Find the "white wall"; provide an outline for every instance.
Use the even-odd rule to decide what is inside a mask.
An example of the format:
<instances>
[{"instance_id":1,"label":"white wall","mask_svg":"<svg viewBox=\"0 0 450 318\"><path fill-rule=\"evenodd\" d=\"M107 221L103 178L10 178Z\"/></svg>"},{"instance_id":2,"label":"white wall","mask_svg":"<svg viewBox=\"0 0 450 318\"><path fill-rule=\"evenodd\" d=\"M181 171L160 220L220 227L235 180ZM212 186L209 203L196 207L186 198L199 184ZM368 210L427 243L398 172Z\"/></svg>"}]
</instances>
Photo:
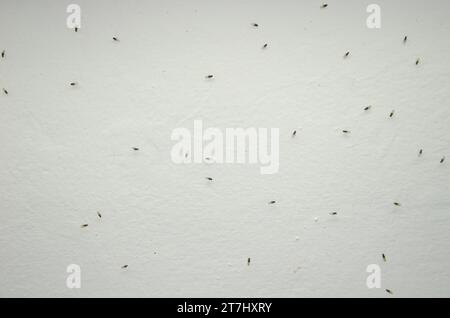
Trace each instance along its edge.
<instances>
[{"instance_id":1,"label":"white wall","mask_svg":"<svg viewBox=\"0 0 450 318\"><path fill-rule=\"evenodd\" d=\"M6 49L6 57L0 60L0 86L10 92L0 96L0 296L38 296L43 297L146 296L287 297L338 296L385 297L450 296L450 197L449 192L450 162L438 163L444 155L450 160L449 92L450 58L449 1L328 0L329 8L320 9L321 1L199 1L28 1L0 0L0 50ZM280 127L280 173L261 176L258 165L175 165L170 158L172 129L179 127L192 128L194 119L201 119L208 127ZM77 34L66 27L66 6L73 2L82 6L82 27ZM378 31L366 27L366 6L374 2L381 6L382 27ZM66 266L73 263L82 266L82 289L66 288ZM366 288L366 266L375 263L382 267L382 289ZM206 74L215 74L214 81L205 81ZM374 105L369 112L362 111L365 105ZM342 135L342 129L352 130L349 136ZM350 58L343 59L344 52L351 51ZM292 130L298 129L297 137L291 138ZM256 29L250 25L253 21L261 25Z\"/></svg>"}]
</instances>

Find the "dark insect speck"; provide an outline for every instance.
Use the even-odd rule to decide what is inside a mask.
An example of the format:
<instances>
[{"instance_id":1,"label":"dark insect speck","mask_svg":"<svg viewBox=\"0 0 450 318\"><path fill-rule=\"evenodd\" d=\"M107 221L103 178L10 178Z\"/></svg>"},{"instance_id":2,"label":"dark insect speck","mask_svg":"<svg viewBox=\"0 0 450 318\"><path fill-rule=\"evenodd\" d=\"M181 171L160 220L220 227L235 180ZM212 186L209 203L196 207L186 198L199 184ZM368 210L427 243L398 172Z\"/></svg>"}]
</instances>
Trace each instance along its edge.
<instances>
[{"instance_id":1,"label":"dark insect speck","mask_svg":"<svg viewBox=\"0 0 450 318\"><path fill-rule=\"evenodd\" d=\"M120 268L124 269L128 268L128 265L124 265Z\"/></svg>"},{"instance_id":2,"label":"dark insect speck","mask_svg":"<svg viewBox=\"0 0 450 318\"><path fill-rule=\"evenodd\" d=\"M266 44L268 43L264 44L262 48L264 49L267 48L268 44Z\"/></svg>"},{"instance_id":3,"label":"dark insect speck","mask_svg":"<svg viewBox=\"0 0 450 318\"><path fill-rule=\"evenodd\" d=\"M256 27L260 26L256 23L251 24L255 27Z\"/></svg>"},{"instance_id":4,"label":"dark insect speck","mask_svg":"<svg viewBox=\"0 0 450 318\"><path fill-rule=\"evenodd\" d=\"M397 202L394 202L394 205L399 206L401 206L401 204Z\"/></svg>"},{"instance_id":5,"label":"dark insect speck","mask_svg":"<svg viewBox=\"0 0 450 318\"><path fill-rule=\"evenodd\" d=\"M119 41L120 40L116 37L111 38L115 41Z\"/></svg>"},{"instance_id":6,"label":"dark insect speck","mask_svg":"<svg viewBox=\"0 0 450 318\"><path fill-rule=\"evenodd\" d=\"M384 253L383 252L382 257L384 262L386 262L386 257Z\"/></svg>"},{"instance_id":7,"label":"dark insect speck","mask_svg":"<svg viewBox=\"0 0 450 318\"><path fill-rule=\"evenodd\" d=\"M326 4L322 4L321 7L322 8L327 8L328 6L328 4L324 3Z\"/></svg>"},{"instance_id":8,"label":"dark insect speck","mask_svg":"<svg viewBox=\"0 0 450 318\"><path fill-rule=\"evenodd\" d=\"M3 91L5 95L8 95L10 93L5 89L3 87Z\"/></svg>"},{"instance_id":9,"label":"dark insect speck","mask_svg":"<svg viewBox=\"0 0 450 318\"><path fill-rule=\"evenodd\" d=\"M332 215L337 215L339 213L335 212L332 212L328 214Z\"/></svg>"},{"instance_id":10,"label":"dark insect speck","mask_svg":"<svg viewBox=\"0 0 450 318\"><path fill-rule=\"evenodd\" d=\"M350 133L350 131L348 130L342 130L342 132L346 134Z\"/></svg>"},{"instance_id":11,"label":"dark insect speck","mask_svg":"<svg viewBox=\"0 0 450 318\"><path fill-rule=\"evenodd\" d=\"M213 178L209 177L206 177L207 180L212 181L213 181Z\"/></svg>"},{"instance_id":12,"label":"dark insect speck","mask_svg":"<svg viewBox=\"0 0 450 318\"><path fill-rule=\"evenodd\" d=\"M252 259L248 258L247 263L248 267L250 264L251 260Z\"/></svg>"},{"instance_id":13,"label":"dark insect speck","mask_svg":"<svg viewBox=\"0 0 450 318\"><path fill-rule=\"evenodd\" d=\"M394 294L393 293L390 289L385 289L386 292L390 294Z\"/></svg>"},{"instance_id":14,"label":"dark insect speck","mask_svg":"<svg viewBox=\"0 0 450 318\"><path fill-rule=\"evenodd\" d=\"M273 200L274 201L271 201L267 204L275 204L277 202Z\"/></svg>"},{"instance_id":15,"label":"dark insect speck","mask_svg":"<svg viewBox=\"0 0 450 318\"><path fill-rule=\"evenodd\" d=\"M423 154L423 150L421 148L419 151L419 154L417 155L421 156Z\"/></svg>"},{"instance_id":16,"label":"dark insect speck","mask_svg":"<svg viewBox=\"0 0 450 318\"><path fill-rule=\"evenodd\" d=\"M403 40L403 43L406 43L408 39L408 36L405 36Z\"/></svg>"},{"instance_id":17,"label":"dark insect speck","mask_svg":"<svg viewBox=\"0 0 450 318\"><path fill-rule=\"evenodd\" d=\"M81 225L81 229L82 228L88 227L88 224L85 224Z\"/></svg>"},{"instance_id":18,"label":"dark insect speck","mask_svg":"<svg viewBox=\"0 0 450 318\"><path fill-rule=\"evenodd\" d=\"M4 49L1 54L1 57L4 58L6 53Z\"/></svg>"},{"instance_id":19,"label":"dark insect speck","mask_svg":"<svg viewBox=\"0 0 450 318\"><path fill-rule=\"evenodd\" d=\"M418 58L415 63L417 65L420 63L420 59Z\"/></svg>"},{"instance_id":20,"label":"dark insect speck","mask_svg":"<svg viewBox=\"0 0 450 318\"><path fill-rule=\"evenodd\" d=\"M75 27L74 30L76 32L78 32L78 27Z\"/></svg>"},{"instance_id":21,"label":"dark insect speck","mask_svg":"<svg viewBox=\"0 0 450 318\"><path fill-rule=\"evenodd\" d=\"M292 134L292 137L295 137L297 133L297 132L295 129Z\"/></svg>"},{"instance_id":22,"label":"dark insect speck","mask_svg":"<svg viewBox=\"0 0 450 318\"><path fill-rule=\"evenodd\" d=\"M131 148L135 151L139 151L139 148L135 147Z\"/></svg>"},{"instance_id":23,"label":"dark insect speck","mask_svg":"<svg viewBox=\"0 0 450 318\"><path fill-rule=\"evenodd\" d=\"M99 212L97 212L98 217L101 218L102 218L102 214Z\"/></svg>"},{"instance_id":24,"label":"dark insect speck","mask_svg":"<svg viewBox=\"0 0 450 318\"><path fill-rule=\"evenodd\" d=\"M392 118L394 116L395 112L394 110L390 113L389 117Z\"/></svg>"},{"instance_id":25,"label":"dark insect speck","mask_svg":"<svg viewBox=\"0 0 450 318\"><path fill-rule=\"evenodd\" d=\"M370 110L372 106L370 105L368 106L367 106L363 109L366 111Z\"/></svg>"},{"instance_id":26,"label":"dark insect speck","mask_svg":"<svg viewBox=\"0 0 450 318\"><path fill-rule=\"evenodd\" d=\"M349 56L350 54L350 52L346 52L344 56L345 58Z\"/></svg>"},{"instance_id":27,"label":"dark insect speck","mask_svg":"<svg viewBox=\"0 0 450 318\"><path fill-rule=\"evenodd\" d=\"M213 75L209 75L205 76L207 79L209 79L213 78Z\"/></svg>"},{"instance_id":28,"label":"dark insect speck","mask_svg":"<svg viewBox=\"0 0 450 318\"><path fill-rule=\"evenodd\" d=\"M440 161L440 163L443 163L444 162L446 158L444 156Z\"/></svg>"}]
</instances>

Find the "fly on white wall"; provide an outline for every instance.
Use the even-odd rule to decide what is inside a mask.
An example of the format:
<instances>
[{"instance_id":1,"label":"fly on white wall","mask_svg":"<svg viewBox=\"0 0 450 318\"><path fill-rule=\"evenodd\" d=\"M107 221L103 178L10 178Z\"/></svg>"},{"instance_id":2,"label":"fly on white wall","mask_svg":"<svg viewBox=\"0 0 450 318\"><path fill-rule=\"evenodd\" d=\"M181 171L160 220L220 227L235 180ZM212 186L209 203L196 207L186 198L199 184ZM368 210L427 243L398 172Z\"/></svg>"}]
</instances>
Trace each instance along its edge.
<instances>
[{"instance_id":1,"label":"fly on white wall","mask_svg":"<svg viewBox=\"0 0 450 318\"><path fill-rule=\"evenodd\" d=\"M448 0L309 1L275 0L225 1L195 0L143 1L24 1L2 0L0 14L0 243L0 297L446 297L450 295L449 169L450 135L449 121L450 27Z\"/></svg>"}]
</instances>

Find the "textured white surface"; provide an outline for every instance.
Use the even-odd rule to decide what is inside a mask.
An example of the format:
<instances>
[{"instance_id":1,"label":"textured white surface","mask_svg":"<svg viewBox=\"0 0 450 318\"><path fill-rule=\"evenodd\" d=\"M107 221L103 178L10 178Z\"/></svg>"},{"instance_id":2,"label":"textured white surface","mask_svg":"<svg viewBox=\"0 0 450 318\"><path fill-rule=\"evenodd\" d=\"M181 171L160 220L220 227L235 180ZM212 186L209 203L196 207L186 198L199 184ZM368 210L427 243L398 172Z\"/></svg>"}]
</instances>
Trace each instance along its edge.
<instances>
[{"instance_id":1,"label":"textured white surface","mask_svg":"<svg viewBox=\"0 0 450 318\"><path fill-rule=\"evenodd\" d=\"M0 50L6 49L6 59L0 59L0 88L5 87L10 95L0 95L0 296L82 297L107 296L198 296L375 297L450 296L450 177L449 162L438 163L444 155L450 159L449 92L450 21L448 1L376 1L382 10L382 29L372 31L366 27L366 6L375 1L329 0L329 8L320 9L321 1L76 1L82 7L82 27L77 34L65 26L67 1L0 1ZM280 172L274 175L260 175L258 165L174 165L170 158L172 128L191 127L195 118L212 127L280 127ZM366 288L366 266L375 262L382 267L382 289ZM82 268L82 289L66 288L66 267L73 262ZM215 74L214 81L204 81L205 74ZM369 112L362 111L365 105L374 105ZM297 138L290 138L293 130L298 129ZM393 296L386 294L385 287L395 292ZM401 42L406 34L409 38L406 46ZM342 59L346 51L352 52L348 59ZM204 179L208 176L215 178L212 184ZM68 85L73 81L80 83L76 88ZM340 130L352 130L346 137Z\"/></svg>"}]
</instances>

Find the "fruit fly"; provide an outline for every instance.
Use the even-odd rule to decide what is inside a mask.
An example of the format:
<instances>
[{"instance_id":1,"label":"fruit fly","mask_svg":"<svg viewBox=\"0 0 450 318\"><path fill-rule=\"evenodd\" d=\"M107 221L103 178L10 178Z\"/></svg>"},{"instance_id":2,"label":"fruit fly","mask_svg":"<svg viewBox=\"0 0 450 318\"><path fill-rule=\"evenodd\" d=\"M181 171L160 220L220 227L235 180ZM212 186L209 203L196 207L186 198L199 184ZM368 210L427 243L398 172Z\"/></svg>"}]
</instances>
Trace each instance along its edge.
<instances>
[{"instance_id":1,"label":"fruit fly","mask_svg":"<svg viewBox=\"0 0 450 318\"><path fill-rule=\"evenodd\" d=\"M342 130L342 132L346 134L350 133L350 131L348 130Z\"/></svg>"},{"instance_id":2,"label":"fruit fly","mask_svg":"<svg viewBox=\"0 0 450 318\"><path fill-rule=\"evenodd\" d=\"M248 267L250 264L251 260L252 259L248 258L247 263Z\"/></svg>"},{"instance_id":3,"label":"fruit fly","mask_svg":"<svg viewBox=\"0 0 450 318\"><path fill-rule=\"evenodd\" d=\"M328 214L332 215L337 215L339 213L335 212L332 212Z\"/></svg>"},{"instance_id":4,"label":"fruit fly","mask_svg":"<svg viewBox=\"0 0 450 318\"><path fill-rule=\"evenodd\" d=\"M206 79L212 79L213 77L214 76L210 74L210 75L205 76Z\"/></svg>"},{"instance_id":5,"label":"fruit fly","mask_svg":"<svg viewBox=\"0 0 450 318\"><path fill-rule=\"evenodd\" d=\"M394 294L393 293L390 289L385 289L386 292L390 294Z\"/></svg>"},{"instance_id":6,"label":"fruit fly","mask_svg":"<svg viewBox=\"0 0 450 318\"><path fill-rule=\"evenodd\" d=\"M207 180L212 181L213 181L213 178L209 177L206 177Z\"/></svg>"},{"instance_id":7,"label":"fruit fly","mask_svg":"<svg viewBox=\"0 0 450 318\"><path fill-rule=\"evenodd\" d=\"M101 218L102 218L102 214L99 212L97 212L98 217Z\"/></svg>"},{"instance_id":8,"label":"fruit fly","mask_svg":"<svg viewBox=\"0 0 450 318\"><path fill-rule=\"evenodd\" d=\"M403 40L403 43L406 43L408 39L408 36L405 36Z\"/></svg>"},{"instance_id":9,"label":"fruit fly","mask_svg":"<svg viewBox=\"0 0 450 318\"><path fill-rule=\"evenodd\" d=\"M419 151L419 154L417 155L421 156L423 154L423 150L421 148Z\"/></svg>"},{"instance_id":10,"label":"fruit fly","mask_svg":"<svg viewBox=\"0 0 450 318\"><path fill-rule=\"evenodd\" d=\"M346 52L344 56L344 58L347 58L350 54L350 52Z\"/></svg>"},{"instance_id":11,"label":"fruit fly","mask_svg":"<svg viewBox=\"0 0 450 318\"><path fill-rule=\"evenodd\" d=\"M274 201L271 201L267 204L275 204L277 202L273 200Z\"/></svg>"},{"instance_id":12,"label":"fruit fly","mask_svg":"<svg viewBox=\"0 0 450 318\"><path fill-rule=\"evenodd\" d=\"M420 58L417 58L416 62L415 63L417 66L420 62Z\"/></svg>"},{"instance_id":13,"label":"fruit fly","mask_svg":"<svg viewBox=\"0 0 450 318\"><path fill-rule=\"evenodd\" d=\"M325 3L321 5L321 8L325 8L328 7L328 4Z\"/></svg>"},{"instance_id":14,"label":"fruit fly","mask_svg":"<svg viewBox=\"0 0 450 318\"><path fill-rule=\"evenodd\" d=\"M401 206L401 204L397 202L394 202L394 205L399 206Z\"/></svg>"},{"instance_id":15,"label":"fruit fly","mask_svg":"<svg viewBox=\"0 0 450 318\"><path fill-rule=\"evenodd\" d=\"M10 93L4 88L3 87L3 91L5 95L8 95Z\"/></svg>"},{"instance_id":16,"label":"fruit fly","mask_svg":"<svg viewBox=\"0 0 450 318\"><path fill-rule=\"evenodd\" d=\"M390 113L389 117L392 118L394 116L395 112L394 110Z\"/></svg>"},{"instance_id":17,"label":"fruit fly","mask_svg":"<svg viewBox=\"0 0 450 318\"><path fill-rule=\"evenodd\" d=\"M71 86L75 86L78 84L75 82L71 82L70 84Z\"/></svg>"},{"instance_id":18,"label":"fruit fly","mask_svg":"<svg viewBox=\"0 0 450 318\"><path fill-rule=\"evenodd\" d=\"M297 132L295 129L292 134L292 137L295 137L297 133Z\"/></svg>"},{"instance_id":19,"label":"fruit fly","mask_svg":"<svg viewBox=\"0 0 450 318\"><path fill-rule=\"evenodd\" d=\"M4 58L6 53L6 52L4 49L1 54L1 57Z\"/></svg>"},{"instance_id":20,"label":"fruit fly","mask_svg":"<svg viewBox=\"0 0 450 318\"><path fill-rule=\"evenodd\" d=\"M120 40L116 37L111 38L113 39L113 40L118 42Z\"/></svg>"},{"instance_id":21,"label":"fruit fly","mask_svg":"<svg viewBox=\"0 0 450 318\"><path fill-rule=\"evenodd\" d=\"M120 268L124 269L128 268L128 265L124 265Z\"/></svg>"},{"instance_id":22,"label":"fruit fly","mask_svg":"<svg viewBox=\"0 0 450 318\"><path fill-rule=\"evenodd\" d=\"M370 105L368 106L367 106L363 109L366 111L370 110L372 106Z\"/></svg>"},{"instance_id":23,"label":"fruit fly","mask_svg":"<svg viewBox=\"0 0 450 318\"><path fill-rule=\"evenodd\" d=\"M386 262L386 257L384 253L383 252L382 257L384 262Z\"/></svg>"},{"instance_id":24,"label":"fruit fly","mask_svg":"<svg viewBox=\"0 0 450 318\"><path fill-rule=\"evenodd\" d=\"M440 163L443 163L445 161L446 157L445 156L441 158L443 159L440 160Z\"/></svg>"},{"instance_id":25,"label":"fruit fly","mask_svg":"<svg viewBox=\"0 0 450 318\"><path fill-rule=\"evenodd\" d=\"M81 229L82 228L88 227L88 224L85 224L81 225Z\"/></svg>"},{"instance_id":26,"label":"fruit fly","mask_svg":"<svg viewBox=\"0 0 450 318\"><path fill-rule=\"evenodd\" d=\"M268 44L266 44L268 43L264 44L262 48L265 49L267 48Z\"/></svg>"},{"instance_id":27,"label":"fruit fly","mask_svg":"<svg viewBox=\"0 0 450 318\"><path fill-rule=\"evenodd\" d=\"M131 148L135 151L139 151L139 148L135 147Z\"/></svg>"},{"instance_id":28,"label":"fruit fly","mask_svg":"<svg viewBox=\"0 0 450 318\"><path fill-rule=\"evenodd\" d=\"M256 27L260 26L256 23L252 23L252 26Z\"/></svg>"}]
</instances>

